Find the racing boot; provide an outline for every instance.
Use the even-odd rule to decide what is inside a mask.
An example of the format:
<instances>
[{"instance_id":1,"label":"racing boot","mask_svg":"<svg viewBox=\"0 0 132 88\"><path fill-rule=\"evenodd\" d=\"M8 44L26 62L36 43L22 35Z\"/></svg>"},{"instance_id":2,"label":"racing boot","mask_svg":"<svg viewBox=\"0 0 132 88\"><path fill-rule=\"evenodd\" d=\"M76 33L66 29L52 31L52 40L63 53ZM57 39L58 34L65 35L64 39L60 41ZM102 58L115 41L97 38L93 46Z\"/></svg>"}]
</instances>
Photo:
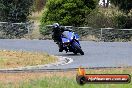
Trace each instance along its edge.
<instances>
[{"instance_id":1,"label":"racing boot","mask_svg":"<svg viewBox=\"0 0 132 88\"><path fill-rule=\"evenodd\" d=\"M55 43L57 44L59 48L59 52L62 52L63 51L63 47L62 43Z\"/></svg>"}]
</instances>

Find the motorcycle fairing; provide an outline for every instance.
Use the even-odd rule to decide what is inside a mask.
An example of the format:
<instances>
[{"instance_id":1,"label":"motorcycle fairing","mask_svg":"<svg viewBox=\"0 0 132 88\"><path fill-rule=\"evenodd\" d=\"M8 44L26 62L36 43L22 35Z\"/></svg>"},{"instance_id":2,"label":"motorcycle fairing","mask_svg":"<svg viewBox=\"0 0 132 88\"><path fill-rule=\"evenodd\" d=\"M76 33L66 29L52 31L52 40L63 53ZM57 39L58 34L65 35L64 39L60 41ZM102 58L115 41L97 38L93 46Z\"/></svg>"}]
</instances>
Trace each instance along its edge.
<instances>
[{"instance_id":1,"label":"motorcycle fairing","mask_svg":"<svg viewBox=\"0 0 132 88\"><path fill-rule=\"evenodd\" d=\"M65 38L62 38L62 43L66 43L70 42L69 39Z\"/></svg>"}]
</instances>

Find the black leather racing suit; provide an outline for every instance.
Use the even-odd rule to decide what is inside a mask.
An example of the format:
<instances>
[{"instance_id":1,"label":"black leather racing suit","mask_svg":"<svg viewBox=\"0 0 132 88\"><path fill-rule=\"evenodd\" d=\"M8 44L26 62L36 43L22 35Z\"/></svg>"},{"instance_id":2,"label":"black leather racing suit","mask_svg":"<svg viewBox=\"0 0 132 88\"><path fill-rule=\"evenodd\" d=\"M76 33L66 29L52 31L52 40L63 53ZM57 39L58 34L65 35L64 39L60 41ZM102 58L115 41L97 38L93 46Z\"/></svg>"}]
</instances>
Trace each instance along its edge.
<instances>
[{"instance_id":1,"label":"black leather racing suit","mask_svg":"<svg viewBox=\"0 0 132 88\"><path fill-rule=\"evenodd\" d=\"M59 27L54 29L53 28L52 34L53 32L52 36L52 40L53 38L54 42L58 42L56 43L59 47L59 50L60 52L63 51L63 48L61 36L64 31L72 31L68 29L63 27Z\"/></svg>"}]
</instances>

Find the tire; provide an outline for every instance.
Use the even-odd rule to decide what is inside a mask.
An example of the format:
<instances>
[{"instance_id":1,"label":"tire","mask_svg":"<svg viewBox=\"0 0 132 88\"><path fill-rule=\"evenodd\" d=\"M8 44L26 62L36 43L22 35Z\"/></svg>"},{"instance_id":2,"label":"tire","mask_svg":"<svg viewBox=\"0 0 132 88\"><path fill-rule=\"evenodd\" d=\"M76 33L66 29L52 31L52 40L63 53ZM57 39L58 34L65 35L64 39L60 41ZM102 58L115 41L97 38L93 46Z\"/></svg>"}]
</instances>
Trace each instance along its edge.
<instances>
[{"instance_id":1,"label":"tire","mask_svg":"<svg viewBox=\"0 0 132 88\"><path fill-rule=\"evenodd\" d=\"M75 51L72 52L76 55L77 55L77 52Z\"/></svg>"},{"instance_id":2,"label":"tire","mask_svg":"<svg viewBox=\"0 0 132 88\"><path fill-rule=\"evenodd\" d=\"M78 42L73 42L73 45L76 50L82 55L84 55L84 53L81 48L78 44L75 44ZM73 53L74 53L74 52L73 51Z\"/></svg>"}]
</instances>

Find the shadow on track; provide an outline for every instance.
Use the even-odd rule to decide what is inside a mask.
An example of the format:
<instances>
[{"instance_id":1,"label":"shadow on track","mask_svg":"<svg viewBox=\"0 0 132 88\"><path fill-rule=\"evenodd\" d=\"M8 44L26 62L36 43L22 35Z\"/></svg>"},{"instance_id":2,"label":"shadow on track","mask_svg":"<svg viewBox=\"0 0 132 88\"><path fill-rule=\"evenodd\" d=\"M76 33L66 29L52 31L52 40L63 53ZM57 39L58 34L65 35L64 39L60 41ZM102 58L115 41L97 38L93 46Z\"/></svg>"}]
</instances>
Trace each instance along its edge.
<instances>
[{"instance_id":1,"label":"shadow on track","mask_svg":"<svg viewBox=\"0 0 132 88\"><path fill-rule=\"evenodd\" d=\"M65 53L67 54L61 53L63 54L55 54L58 56L83 56L79 54L69 54Z\"/></svg>"}]
</instances>

